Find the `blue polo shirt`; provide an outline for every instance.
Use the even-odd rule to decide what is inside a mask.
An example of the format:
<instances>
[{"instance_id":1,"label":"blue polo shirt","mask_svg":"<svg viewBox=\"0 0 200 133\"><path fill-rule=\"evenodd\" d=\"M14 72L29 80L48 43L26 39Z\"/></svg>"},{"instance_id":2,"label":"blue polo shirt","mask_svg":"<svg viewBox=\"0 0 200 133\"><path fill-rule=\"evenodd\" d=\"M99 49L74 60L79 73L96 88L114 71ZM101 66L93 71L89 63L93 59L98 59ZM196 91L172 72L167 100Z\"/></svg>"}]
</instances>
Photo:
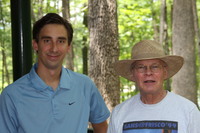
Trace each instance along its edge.
<instances>
[{"instance_id":1,"label":"blue polo shirt","mask_svg":"<svg viewBox=\"0 0 200 133\"><path fill-rule=\"evenodd\" d=\"M4 89L0 97L0 133L86 133L87 131L88 121L92 123L100 123L104 121L109 117L110 113L105 104L98 90L95 85L90 79L90 78L82 74L79 74L64 68L62 70L60 82L58 87L55 92L51 87L46 85L43 81L37 74L35 71L37 64L32 67L30 72Z\"/></svg>"}]
</instances>

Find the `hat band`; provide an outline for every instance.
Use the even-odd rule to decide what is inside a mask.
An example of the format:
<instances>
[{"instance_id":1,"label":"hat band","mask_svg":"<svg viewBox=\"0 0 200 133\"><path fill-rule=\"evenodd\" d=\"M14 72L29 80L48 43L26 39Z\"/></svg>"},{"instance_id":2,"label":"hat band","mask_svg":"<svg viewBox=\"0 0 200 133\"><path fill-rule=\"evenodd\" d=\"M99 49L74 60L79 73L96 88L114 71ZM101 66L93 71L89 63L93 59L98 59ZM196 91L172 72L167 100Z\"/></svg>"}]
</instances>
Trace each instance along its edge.
<instances>
[{"instance_id":1,"label":"hat band","mask_svg":"<svg viewBox=\"0 0 200 133\"><path fill-rule=\"evenodd\" d=\"M148 59L161 58L167 55L155 53L145 53L147 54L143 53L142 54L134 55L133 54L132 59L137 60Z\"/></svg>"}]
</instances>

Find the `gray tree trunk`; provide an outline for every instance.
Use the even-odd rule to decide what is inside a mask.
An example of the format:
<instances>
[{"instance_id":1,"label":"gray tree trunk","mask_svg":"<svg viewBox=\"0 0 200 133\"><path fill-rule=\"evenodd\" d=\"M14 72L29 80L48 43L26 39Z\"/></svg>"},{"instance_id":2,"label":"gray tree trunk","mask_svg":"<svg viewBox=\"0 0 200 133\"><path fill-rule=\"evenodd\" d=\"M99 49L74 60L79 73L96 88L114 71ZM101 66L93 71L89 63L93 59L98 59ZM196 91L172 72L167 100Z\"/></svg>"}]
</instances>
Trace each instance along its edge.
<instances>
[{"instance_id":1,"label":"gray tree trunk","mask_svg":"<svg viewBox=\"0 0 200 133\"><path fill-rule=\"evenodd\" d=\"M165 53L168 54L169 54L169 43L168 32L167 17L167 11L166 0L162 0L161 3L161 8L160 12L161 10L160 19L160 35L159 39L160 37L159 41L161 45L162 44L165 50ZM169 91L171 91L170 86L170 80L168 79L165 83L165 88Z\"/></svg>"},{"instance_id":2,"label":"gray tree trunk","mask_svg":"<svg viewBox=\"0 0 200 133\"><path fill-rule=\"evenodd\" d=\"M117 7L116 0L90 0L88 1L89 7L88 23L90 35L89 62L90 60L89 71L89 76L93 79L104 98L105 101L109 109L112 110L112 109L115 105L119 104L120 99L119 78L118 76L114 74L114 71L112 63L113 63L118 60L119 54L118 30L117 23Z\"/></svg>"},{"instance_id":3,"label":"gray tree trunk","mask_svg":"<svg viewBox=\"0 0 200 133\"><path fill-rule=\"evenodd\" d=\"M196 76L195 55L195 44L194 37L195 39L194 24L194 20L192 8L192 1L190 0L174 0L173 5L174 5L173 12L173 35L172 39L173 47L173 53L176 55L180 55L184 57L185 61L183 68L172 78L172 90L176 93L181 95L189 99L195 103L197 104L197 95L196 80Z\"/></svg>"},{"instance_id":4,"label":"gray tree trunk","mask_svg":"<svg viewBox=\"0 0 200 133\"><path fill-rule=\"evenodd\" d=\"M159 26L157 22L158 22L158 16L157 12L154 7L153 4L154 6L154 0L149 1L151 2L151 6L152 16L152 26L154 30L154 38L153 36L154 40L159 41Z\"/></svg>"},{"instance_id":5,"label":"gray tree trunk","mask_svg":"<svg viewBox=\"0 0 200 133\"><path fill-rule=\"evenodd\" d=\"M71 43L71 48L69 52L68 54L67 52L66 59L66 68L71 69L69 70L74 70L74 61L73 63L74 57L73 46ZM70 1L71 0L62 0L62 11L63 17L69 21L70 19L70 3L69 5Z\"/></svg>"}]
</instances>

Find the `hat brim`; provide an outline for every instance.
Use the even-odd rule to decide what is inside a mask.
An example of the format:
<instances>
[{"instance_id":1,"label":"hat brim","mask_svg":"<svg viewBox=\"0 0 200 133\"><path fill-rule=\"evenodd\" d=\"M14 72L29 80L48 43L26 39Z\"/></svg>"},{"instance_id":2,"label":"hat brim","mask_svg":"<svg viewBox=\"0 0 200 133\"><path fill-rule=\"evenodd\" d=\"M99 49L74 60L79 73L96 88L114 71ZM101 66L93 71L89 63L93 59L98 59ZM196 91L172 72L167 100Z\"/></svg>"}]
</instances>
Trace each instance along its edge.
<instances>
[{"instance_id":1,"label":"hat brim","mask_svg":"<svg viewBox=\"0 0 200 133\"><path fill-rule=\"evenodd\" d=\"M161 57L154 58L156 57L152 58L146 58L138 59L122 60L118 61L112 65L114 65L114 68L117 75L121 76L131 81L133 81L132 78L131 65L136 61L141 60L158 59L162 60L163 61L167 64L168 68L168 74L166 79L170 78L178 72L181 68L183 66L184 60L181 56L171 55L167 56Z\"/></svg>"}]
</instances>

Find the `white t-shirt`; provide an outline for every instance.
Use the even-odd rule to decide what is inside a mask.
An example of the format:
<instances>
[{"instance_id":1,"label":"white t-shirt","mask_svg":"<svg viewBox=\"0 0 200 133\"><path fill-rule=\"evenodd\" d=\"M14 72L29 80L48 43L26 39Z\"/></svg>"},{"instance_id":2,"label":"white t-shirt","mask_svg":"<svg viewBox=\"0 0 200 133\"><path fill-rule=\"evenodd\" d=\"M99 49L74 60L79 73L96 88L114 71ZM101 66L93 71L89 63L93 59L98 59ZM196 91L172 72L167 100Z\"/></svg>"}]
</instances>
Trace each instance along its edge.
<instances>
[{"instance_id":1,"label":"white t-shirt","mask_svg":"<svg viewBox=\"0 0 200 133\"><path fill-rule=\"evenodd\" d=\"M128 100L116 106L112 113L107 133L170 133L200 133L200 112L195 104L185 98L170 92L168 92L166 96L163 100L156 104L144 104L140 99L140 94L138 94L134 96Z\"/></svg>"}]
</instances>

